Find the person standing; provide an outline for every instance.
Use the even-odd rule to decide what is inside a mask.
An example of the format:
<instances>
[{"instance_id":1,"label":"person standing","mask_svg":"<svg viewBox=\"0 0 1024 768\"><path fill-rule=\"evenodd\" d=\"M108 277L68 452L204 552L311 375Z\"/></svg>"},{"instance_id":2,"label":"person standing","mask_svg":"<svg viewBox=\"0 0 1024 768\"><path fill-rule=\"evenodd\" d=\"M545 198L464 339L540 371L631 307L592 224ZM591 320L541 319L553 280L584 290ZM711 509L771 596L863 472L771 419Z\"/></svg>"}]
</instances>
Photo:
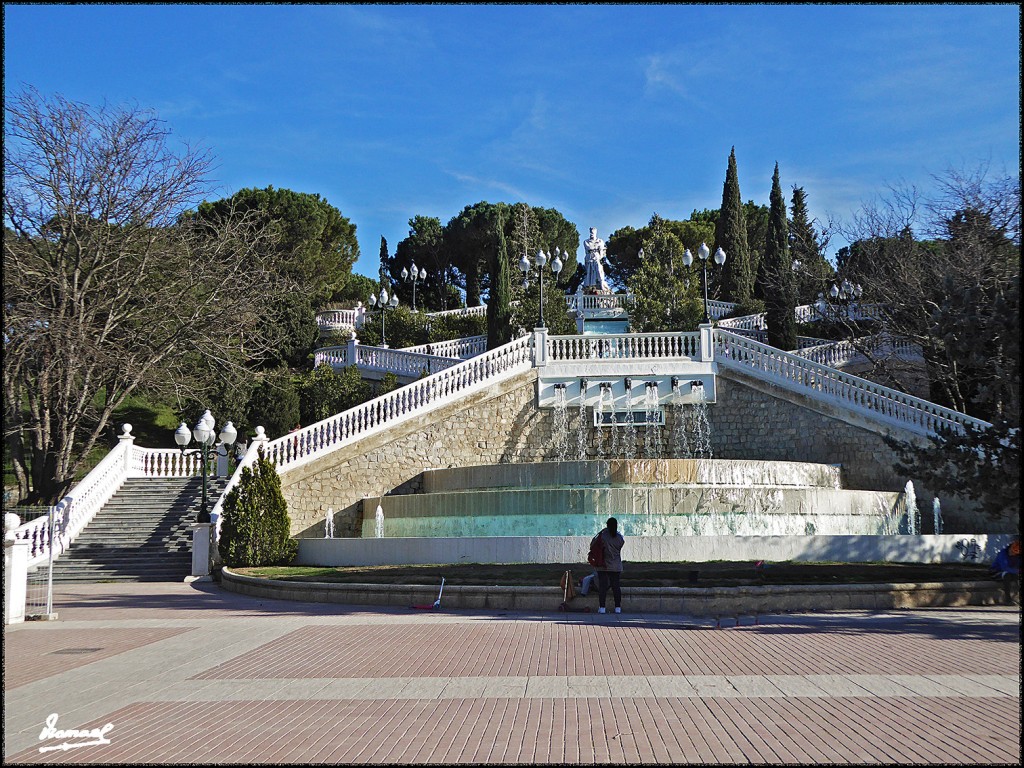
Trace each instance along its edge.
<instances>
[{"instance_id":1,"label":"person standing","mask_svg":"<svg viewBox=\"0 0 1024 768\"><path fill-rule=\"evenodd\" d=\"M604 565L597 568L599 601L599 608L598 613L602 614L606 613L606 599L609 585L612 591L615 607L615 613L621 613L621 573L623 569L621 551L624 545L624 538L617 530L617 519L612 517L607 520L606 527L597 536L602 546L604 555Z\"/></svg>"}]
</instances>

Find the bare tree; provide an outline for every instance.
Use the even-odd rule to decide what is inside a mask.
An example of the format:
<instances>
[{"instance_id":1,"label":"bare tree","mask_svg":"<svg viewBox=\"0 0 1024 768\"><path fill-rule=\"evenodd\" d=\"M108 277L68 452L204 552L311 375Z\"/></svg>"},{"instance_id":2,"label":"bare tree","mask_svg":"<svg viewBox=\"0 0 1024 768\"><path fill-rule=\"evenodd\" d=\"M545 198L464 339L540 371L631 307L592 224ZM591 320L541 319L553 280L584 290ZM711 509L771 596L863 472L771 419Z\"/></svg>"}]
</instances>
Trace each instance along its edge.
<instances>
[{"instance_id":1,"label":"bare tree","mask_svg":"<svg viewBox=\"0 0 1024 768\"><path fill-rule=\"evenodd\" d=\"M85 457L105 433L114 411L139 387L160 391L192 387L186 374L198 366L243 371L246 360L260 357L267 348L256 323L270 289L261 256L264 234L243 218L227 215L211 223L187 214L207 192L211 158L204 150L170 147L170 131L150 112L134 107L91 107L27 89L6 104L4 156L4 348L3 371L5 445L25 500L52 503L67 491Z\"/></svg>"}]
</instances>

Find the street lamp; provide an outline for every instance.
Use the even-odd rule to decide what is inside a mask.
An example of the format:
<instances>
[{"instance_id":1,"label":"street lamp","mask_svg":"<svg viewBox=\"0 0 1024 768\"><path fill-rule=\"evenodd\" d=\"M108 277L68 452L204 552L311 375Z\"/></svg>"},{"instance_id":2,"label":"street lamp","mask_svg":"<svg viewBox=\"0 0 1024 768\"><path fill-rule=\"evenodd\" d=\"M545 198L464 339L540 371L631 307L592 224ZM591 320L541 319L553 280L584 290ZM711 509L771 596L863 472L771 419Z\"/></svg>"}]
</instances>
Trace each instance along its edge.
<instances>
[{"instance_id":1,"label":"street lamp","mask_svg":"<svg viewBox=\"0 0 1024 768\"><path fill-rule=\"evenodd\" d=\"M550 257L543 250L539 250L534 261L538 269L539 291L539 315L537 328L545 328L543 313L543 298L544 268ZM561 251L556 247L554 257L551 261L550 268L556 279L562 268ZM525 253L518 264L524 275L524 285L528 283L528 279L532 266Z\"/></svg>"},{"instance_id":2,"label":"street lamp","mask_svg":"<svg viewBox=\"0 0 1024 768\"><path fill-rule=\"evenodd\" d=\"M412 311L416 313L416 287L417 281L422 281L426 279L427 275L425 268L418 268L414 262L411 266L411 272L403 267L401 274L403 280L407 282L411 280L413 285L413 292Z\"/></svg>"},{"instance_id":3,"label":"street lamp","mask_svg":"<svg viewBox=\"0 0 1024 768\"><path fill-rule=\"evenodd\" d=\"M378 296L371 295L368 300L369 306L372 308L379 305L379 310L381 314L382 324L382 332L381 347L387 348L385 333L385 311L389 308L393 309L398 307L399 301L397 295L392 295L389 301L389 296L386 290L383 288Z\"/></svg>"},{"instance_id":4,"label":"street lamp","mask_svg":"<svg viewBox=\"0 0 1024 768\"><path fill-rule=\"evenodd\" d=\"M200 456L201 460L202 491L201 504L197 519L198 523L210 523L211 519L208 508L208 465L216 447L215 440L219 437L220 443L226 447L226 452L230 455L229 447L235 443L238 433L229 420L218 436L215 431L215 420L208 408L201 417L191 432L183 421L175 432L174 438L183 456L191 454ZM185 448L193 436L199 447L191 449Z\"/></svg>"},{"instance_id":5,"label":"street lamp","mask_svg":"<svg viewBox=\"0 0 1024 768\"><path fill-rule=\"evenodd\" d=\"M844 308L848 319L852 319L852 309L851 305L859 301L863 292L861 284L854 284L844 278L839 285L833 284L830 289L830 295L833 300L837 300Z\"/></svg>"},{"instance_id":6,"label":"street lamp","mask_svg":"<svg viewBox=\"0 0 1024 768\"><path fill-rule=\"evenodd\" d=\"M707 261L710 254L710 250L704 241L698 249L698 255L701 261L702 269L702 277L704 308L703 324L708 324L711 322L709 313L708 292L707 275L706 273ZM726 258L726 254L720 246L714 253L714 262L720 266L724 265ZM689 267L693 262L693 256L690 251L686 249L683 256L683 263L685 267Z\"/></svg>"}]
</instances>

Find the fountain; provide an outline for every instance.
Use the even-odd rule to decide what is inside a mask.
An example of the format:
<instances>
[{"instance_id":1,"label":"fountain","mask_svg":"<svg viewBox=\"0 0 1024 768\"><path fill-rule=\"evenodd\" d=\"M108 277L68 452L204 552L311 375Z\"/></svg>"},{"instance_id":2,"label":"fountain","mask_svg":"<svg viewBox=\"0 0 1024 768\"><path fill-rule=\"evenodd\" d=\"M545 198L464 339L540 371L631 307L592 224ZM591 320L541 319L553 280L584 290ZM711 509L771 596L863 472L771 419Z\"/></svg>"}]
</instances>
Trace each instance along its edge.
<instances>
[{"instance_id":1,"label":"fountain","mask_svg":"<svg viewBox=\"0 0 1024 768\"><path fill-rule=\"evenodd\" d=\"M588 433L586 419L586 395L588 384L587 379L581 379L580 384L580 393L578 409L577 429L576 434L577 456L577 460L582 461L587 458L587 439Z\"/></svg>"},{"instance_id":2,"label":"fountain","mask_svg":"<svg viewBox=\"0 0 1024 768\"><path fill-rule=\"evenodd\" d=\"M693 407L694 411L694 431L695 435L694 448L694 456L702 458L713 458L711 446L711 434L708 416L708 407L702 382L696 381L692 383L692 391L697 399Z\"/></svg>"},{"instance_id":3,"label":"fountain","mask_svg":"<svg viewBox=\"0 0 1024 768\"><path fill-rule=\"evenodd\" d=\"M659 411L659 396L656 382L646 382L645 387L645 398L644 402L645 410L644 451L646 456L651 457L660 455L660 427L657 423Z\"/></svg>"},{"instance_id":4,"label":"fountain","mask_svg":"<svg viewBox=\"0 0 1024 768\"><path fill-rule=\"evenodd\" d=\"M384 518L385 520L382 504L379 503L375 511L374 528L374 536L377 538L384 538Z\"/></svg>"},{"instance_id":5,"label":"fountain","mask_svg":"<svg viewBox=\"0 0 1024 768\"><path fill-rule=\"evenodd\" d=\"M671 384L672 388L673 424L672 440L673 444L673 457L678 458L691 458L692 455L689 442L688 417L683 405L679 379L673 377Z\"/></svg>"},{"instance_id":6,"label":"fountain","mask_svg":"<svg viewBox=\"0 0 1024 768\"><path fill-rule=\"evenodd\" d=\"M636 455L636 433L635 422L633 414L632 397L632 382L630 378L626 378L624 382L625 386L626 415L625 420L625 426L623 431L624 453L626 459L633 459Z\"/></svg>"},{"instance_id":7,"label":"fountain","mask_svg":"<svg viewBox=\"0 0 1024 768\"><path fill-rule=\"evenodd\" d=\"M919 518L914 487L912 481L908 480L904 492L904 500L906 519L907 517L906 531L908 535L917 535L919 528Z\"/></svg>"},{"instance_id":8,"label":"fountain","mask_svg":"<svg viewBox=\"0 0 1024 768\"><path fill-rule=\"evenodd\" d=\"M329 539L334 538L334 515L333 508L329 507L326 514L325 523L325 538Z\"/></svg>"},{"instance_id":9,"label":"fountain","mask_svg":"<svg viewBox=\"0 0 1024 768\"><path fill-rule=\"evenodd\" d=\"M942 531L942 520L940 504L938 497L934 497L933 503L934 534L941 535Z\"/></svg>"},{"instance_id":10,"label":"fountain","mask_svg":"<svg viewBox=\"0 0 1024 768\"><path fill-rule=\"evenodd\" d=\"M568 413L566 397L566 385L563 383L554 385L555 401L553 415L552 437L555 455L558 461L563 461L567 459L568 449Z\"/></svg>"}]
</instances>

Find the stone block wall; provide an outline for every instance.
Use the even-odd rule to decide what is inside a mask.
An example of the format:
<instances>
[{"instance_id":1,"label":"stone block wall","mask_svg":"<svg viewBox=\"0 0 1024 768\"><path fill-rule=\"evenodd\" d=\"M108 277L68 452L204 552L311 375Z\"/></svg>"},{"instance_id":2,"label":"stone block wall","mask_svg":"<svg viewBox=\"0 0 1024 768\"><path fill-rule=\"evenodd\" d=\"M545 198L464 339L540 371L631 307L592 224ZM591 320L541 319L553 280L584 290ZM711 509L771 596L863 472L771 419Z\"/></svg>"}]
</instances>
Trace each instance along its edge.
<instances>
[{"instance_id":1,"label":"stone block wall","mask_svg":"<svg viewBox=\"0 0 1024 768\"><path fill-rule=\"evenodd\" d=\"M494 385L467 398L401 424L389 432L363 440L282 475L282 486L292 521L292 534L303 537L323 537L327 508L333 509L336 537L360 536L362 513L361 499L421 490L420 474L424 469L552 460L557 457L553 410L536 408L536 369ZM902 491L907 480L893 470L894 457L882 438L883 429L867 420L861 420L837 408L832 412L821 404L733 371L723 372L718 377L718 402L708 407L714 458L796 461L842 465L843 487L865 490ZM943 498L945 532L989 530L990 524L968 507ZM676 457L669 442L674 408L669 410L668 421L659 438L656 457L646 453L643 426L636 429L636 458ZM588 411L587 458L609 457L609 430L593 428ZM569 407L567 423L568 459L577 459L578 410ZM929 503L932 495L915 483L918 499ZM620 459L624 435L620 431Z\"/></svg>"}]
</instances>

